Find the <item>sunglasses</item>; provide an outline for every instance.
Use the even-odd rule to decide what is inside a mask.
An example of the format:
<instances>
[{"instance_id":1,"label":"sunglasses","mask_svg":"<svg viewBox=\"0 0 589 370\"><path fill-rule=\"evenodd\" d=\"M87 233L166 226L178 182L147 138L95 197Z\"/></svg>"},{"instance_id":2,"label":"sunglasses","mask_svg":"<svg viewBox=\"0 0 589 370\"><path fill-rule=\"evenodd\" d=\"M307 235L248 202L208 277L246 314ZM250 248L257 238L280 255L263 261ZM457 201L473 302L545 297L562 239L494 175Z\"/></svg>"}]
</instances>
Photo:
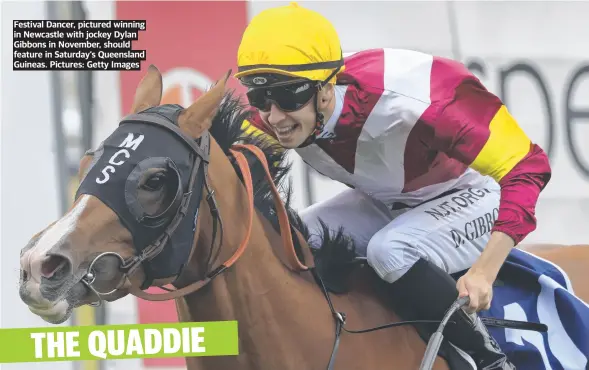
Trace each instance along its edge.
<instances>
[{"instance_id":1,"label":"sunglasses","mask_svg":"<svg viewBox=\"0 0 589 370\"><path fill-rule=\"evenodd\" d=\"M246 94L249 101L250 105L264 112L269 111L273 102L279 109L285 112L291 112L299 110L311 100L317 91L315 84L310 81L303 81L294 83L270 87L250 88Z\"/></svg>"}]
</instances>

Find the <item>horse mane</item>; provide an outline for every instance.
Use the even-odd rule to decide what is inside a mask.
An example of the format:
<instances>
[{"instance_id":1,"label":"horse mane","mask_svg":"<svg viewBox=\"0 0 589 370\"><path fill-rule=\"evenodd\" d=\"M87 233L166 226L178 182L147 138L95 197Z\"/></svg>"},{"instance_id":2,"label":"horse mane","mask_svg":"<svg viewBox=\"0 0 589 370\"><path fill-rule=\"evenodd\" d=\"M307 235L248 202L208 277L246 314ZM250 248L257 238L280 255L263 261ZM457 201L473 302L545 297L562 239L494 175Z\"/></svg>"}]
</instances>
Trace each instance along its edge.
<instances>
[{"instance_id":1,"label":"horse mane","mask_svg":"<svg viewBox=\"0 0 589 370\"><path fill-rule=\"evenodd\" d=\"M232 145L238 143L251 144L261 149L267 160L273 181L285 205L291 226L299 231L308 242L311 235L308 229L296 211L291 208L292 192L292 183L285 178L291 168L292 163L286 160L286 151L263 135L245 131L243 124L253 112L244 105L232 89L226 93L214 118L209 132L230 160L239 178L243 181L239 168L229 151ZM257 209L272 225L275 230L280 233L279 223L271 189L265 177L265 171L258 159L248 151L243 151L250 166L254 191L254 204ZM320 250L310 248L315 257L325 257L332 262L341 264L354 258L354 245L350 238L345 236L342 228L331 234L324 222L320 221L322 228L319 236L322 241ZM300 260L304 263L304 256L298 238L294 238L295 250Z\"/></svg>"}]
</instances>

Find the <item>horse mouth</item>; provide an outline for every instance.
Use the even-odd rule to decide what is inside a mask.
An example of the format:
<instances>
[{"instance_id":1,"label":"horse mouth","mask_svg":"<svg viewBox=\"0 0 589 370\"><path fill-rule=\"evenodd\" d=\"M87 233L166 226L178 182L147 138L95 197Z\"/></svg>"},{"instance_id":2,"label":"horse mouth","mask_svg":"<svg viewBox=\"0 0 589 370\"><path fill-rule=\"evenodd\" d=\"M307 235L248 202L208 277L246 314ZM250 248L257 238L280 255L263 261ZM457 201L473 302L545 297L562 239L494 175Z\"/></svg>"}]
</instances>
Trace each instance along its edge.
<instances>
[{"instance_id":1,"label":"horse mouth","mask_svg":"<svg viewBox=\"0 0 589 370\"><path fill-rule=\"evenodd\" d=\"M32 305L28 305L29 310L36 315L40 317L47 322L53 324L61 324L68 320L71 314L73 307L68 303L66 299L62 299L61 301L55 302L50 306Z\"/></svg>"},{"instance_id":2,"label":"horse mouth","mask_svg":"<svg viewBox=\"0 0 589 370\"><path fill-rule=\"evenodd\" d=\"M84 304L84 300L89 300L93 298L93 293L79 279L57 289L53 286L48 285L46 280L44 279L43 283L37 284L28 280L21 285L19 294L21 299L32 313L40 317L45 321L51 324L61 324L68 320L71 315L73 309Z\"/></svg>"}]
</instances>

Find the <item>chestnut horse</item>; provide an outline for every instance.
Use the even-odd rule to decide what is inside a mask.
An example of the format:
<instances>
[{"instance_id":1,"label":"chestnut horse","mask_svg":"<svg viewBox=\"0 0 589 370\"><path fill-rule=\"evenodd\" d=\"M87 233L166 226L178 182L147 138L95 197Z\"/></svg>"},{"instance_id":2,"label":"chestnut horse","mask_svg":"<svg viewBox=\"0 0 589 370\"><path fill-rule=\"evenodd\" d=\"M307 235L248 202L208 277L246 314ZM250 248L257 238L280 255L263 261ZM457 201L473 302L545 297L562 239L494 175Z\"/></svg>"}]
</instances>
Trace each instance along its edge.
<instances>
[{"instance_id":1,"label":"chestnut horse","mask_svg":"<svg viewBox=\"0 0 589 370\"><path fill-rule=\"evenodd\" d=\"M188 369L325 370L331 361L338 325L331 307L346 314L345 328L358 330L398 321L382 281L366 265L355 263L353 246L340 230L335 235L324 229L322 249L312 253L306 242L310 234L289 204L290 190L283 181L289 165L283 165L284 154L261 137L243 133L241 124L248 114L238 100L224 91L228 75L186 109L176 106L160 106L162 78L158 70L151 65L137 88L130 114L97 151L83 157L80 167L80 189L70 211L33 237L21 253L20 295L31 311L50 323L61 323L68 319L74 307L116 300L128 294L151 300L175 299L180 321L208 321L237 320L239 329L239 356L187 357ZM417 369L427 346L413 326L401 326L354 335L343 330L330 368L339 370L364 369ZM531 248L532 252L557 263L568 273L582 299L589 300L589 288L581 282L589 265L589 248L585 246L553 246L540 249ZM439 356L434 369L450 369L448 357ZM162 287L169 292L155 295L143 292L150 286ZM322 281L334 289L339 287L339 294L325 294ZM175 119L164 122L161 111L164 107ZM239 144L246 142L261 150Z\"/></svg>"}]
</instances>

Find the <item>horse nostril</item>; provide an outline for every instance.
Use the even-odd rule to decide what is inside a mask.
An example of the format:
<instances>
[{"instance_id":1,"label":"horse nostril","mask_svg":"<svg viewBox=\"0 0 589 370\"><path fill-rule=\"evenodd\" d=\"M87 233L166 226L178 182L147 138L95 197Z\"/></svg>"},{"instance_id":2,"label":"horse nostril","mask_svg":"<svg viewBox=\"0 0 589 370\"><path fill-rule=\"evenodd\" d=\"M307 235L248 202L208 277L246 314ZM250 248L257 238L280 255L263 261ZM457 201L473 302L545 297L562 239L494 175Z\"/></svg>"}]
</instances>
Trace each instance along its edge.
<instances>
[{"instance_id":1,"label":"horse nostril","mask_svg":"<svg viewBox=\"0 0 589 370\"><path fill-rule=\"evenodd\" d=\"M64 257L57 255L49 255L43 262L41 266L41 275L48 279L54 278L58 278L62 275L66 274L69 270L70 266L70 262Z\"/></svg>"},{"instance_id":2,"label":"horse nostril","mask_svg":"<svg viewBox=\"0 0 589 370\"><path fill-rule=\"evenodd\" d=\"M27 281L29 276L26 270L22 269L21 270L21 279L24 283L25 282Z\"/></svg>"}]
</instances>

